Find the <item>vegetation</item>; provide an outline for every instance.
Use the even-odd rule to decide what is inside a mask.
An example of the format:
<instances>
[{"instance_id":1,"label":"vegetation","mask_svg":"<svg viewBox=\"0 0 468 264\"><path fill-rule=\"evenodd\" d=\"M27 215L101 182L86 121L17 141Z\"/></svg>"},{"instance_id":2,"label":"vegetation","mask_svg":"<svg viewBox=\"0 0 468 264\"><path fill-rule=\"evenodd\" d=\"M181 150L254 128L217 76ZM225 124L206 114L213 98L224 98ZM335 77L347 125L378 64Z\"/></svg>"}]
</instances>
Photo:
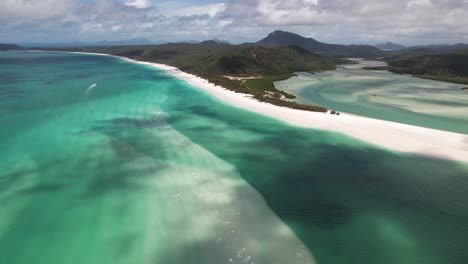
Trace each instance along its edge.
<instances>
[{"instance_id":1,"label":"vegetation","mask_svg":"<svg viewBox=\"0 0 468 264\"><path fill-rule=\"evenodd\" d=\"M395 73L402 74L410 74L417 77L463 84L468 84L468 53L466 50L456 52L436 54L419 54L407 53L385 58L389 66L383 67L369 67L365 69L373 70L388 70Z\"/></svg>"},{"instance_id":2,"label":"vegetation","mask_svg":"<svg viewBox=\"0 0 468 264\"><path fill-rule=\"evenodd\" d=\"M52 50L91 52L116 55L144 61L167 64L177 67L183 71L199 76L208 80L212 83L237 92L251 94L258 100L282 106L305 110L327 112L326 108L316 106L304 105L283 99L292 99L293 95L279 90L274 87L274 82L290 78L298 71L313 72L335 69L335 65L350 62L347 60L320 56L296 46L270 48L253 45L233 45L211 41L206 41L198 44L182 43L173 43L160 45L105 47L90 47L67 49L47 49ZM246 77L259 76L253 80Z\"/></svg>"},{"instance_id":3,"label":"vegetation","mask_svg":"<svg viewBox=\"0 0 468 264\"><path fill-rule=\"evenodd\" d=\"M399 50L394 54L401 55L416 55L433 54L450 53L454 53L461 52L464 50L468 50L468 44L464 44L460 43L459 44L451 45L432 45L418 46L410 47L403 49Z\"/></svg>"},{"instance_id":4,"label":"vegetation","mask_svg":"<svg viewBox=\"0 0 468 264\"><path fill-rule=\"evenodd\" d=\"M270 97L275 96L278 98L282 98L282 96L288 99L294 99L295 96L284 91L279 91L275 87L274 82L288 79L296 75L295 74L287 73L288 74L267 75L257 79L252 79L246 80L245 84L249 87L253 94L257 96L268 96Z\"/></svg>"}]
</instances>

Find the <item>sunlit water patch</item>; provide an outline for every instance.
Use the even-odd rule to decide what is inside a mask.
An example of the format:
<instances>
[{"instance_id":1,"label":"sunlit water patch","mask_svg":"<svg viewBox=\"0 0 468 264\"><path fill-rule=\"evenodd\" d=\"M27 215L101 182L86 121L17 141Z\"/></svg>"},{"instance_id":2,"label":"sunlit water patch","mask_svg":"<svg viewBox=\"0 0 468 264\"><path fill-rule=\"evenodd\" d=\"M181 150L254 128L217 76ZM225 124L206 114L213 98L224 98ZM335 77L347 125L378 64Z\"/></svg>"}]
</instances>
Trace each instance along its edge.
<instances>
[{"instance_id":1,"label":"sunlit water patch","mask_svg":"<svg viewBox=\"0 0 468 264\"><path fill-rule=\"evenodd\" d=\"M341 66L336 70L313 74L298 73L298 76L285 81L276 82L277 88L293 93L298 97L294 100L302 103L317 104L336 110L381 119L450 131L468 133L468 93L461 91L462 85L422 79L404 75L399 75L384 71L374 71L362 69L367 66L382 66L382 62L359 60L360 64Z\"/></svg>"},{"instance_id":2,"label":"sunlit water patch","mask_svg":"<svg viewBox=\"0 0 468 264\"><path fill-rule=\"evenodd\" d=\"M239 109L225 105L160 71L108 57L54 53L0 52L0 71L10 78L7 84L0 83L0 87L16 91L16 97L0 95L0 242L0 263L308 263L435 263L464 263L468 256L465 248L468 231L468 168L465 164L392 153L337 134L297 128Z\"/></svg>"}]
</instances>

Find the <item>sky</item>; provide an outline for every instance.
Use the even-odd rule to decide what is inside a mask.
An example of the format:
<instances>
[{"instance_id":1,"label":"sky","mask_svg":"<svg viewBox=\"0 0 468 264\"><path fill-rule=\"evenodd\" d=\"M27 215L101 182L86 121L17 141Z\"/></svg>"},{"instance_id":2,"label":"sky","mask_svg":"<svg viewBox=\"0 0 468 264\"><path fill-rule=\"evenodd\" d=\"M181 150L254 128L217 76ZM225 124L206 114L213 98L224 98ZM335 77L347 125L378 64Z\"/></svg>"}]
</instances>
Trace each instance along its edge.
<instances>
[{"instance_id":1,"label":"sky","mask_svg":"<svg viewBox=\"0 0 468 264\"><path fill-rule=\"evenodd\" d=\"M215 39L225 40L235 43L260 40L273 30L284 30L293 32L325 42L347 44L374 44L390 41L406 45L445 44L468 43L468 0L333 0L184 0L180 1L168 0L0 0L0 43L49 42L69 42L73 41L94 42L105 40L118 40L145 37L153 41L185 41Z\"/></svg>"}]
</instances>

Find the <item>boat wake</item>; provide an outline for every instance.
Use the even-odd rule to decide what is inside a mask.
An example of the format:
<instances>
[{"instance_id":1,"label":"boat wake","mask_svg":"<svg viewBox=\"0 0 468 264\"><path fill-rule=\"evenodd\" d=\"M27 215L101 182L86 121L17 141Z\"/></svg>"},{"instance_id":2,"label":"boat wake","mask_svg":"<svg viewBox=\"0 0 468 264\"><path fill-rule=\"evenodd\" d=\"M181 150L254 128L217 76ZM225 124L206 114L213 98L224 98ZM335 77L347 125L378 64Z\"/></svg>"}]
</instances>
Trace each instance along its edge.
<instances>
[{"instance_id":1,"label":"boat wake","mask_svg":"<svg viewBox=\"0 0 468 264\"><path fill-rule=\"evenodd\" d=\"M87 88L85 93L86 95L92 91L96 86L95 82L94 84L91 85Z\"/></svg>"}]
</instances>

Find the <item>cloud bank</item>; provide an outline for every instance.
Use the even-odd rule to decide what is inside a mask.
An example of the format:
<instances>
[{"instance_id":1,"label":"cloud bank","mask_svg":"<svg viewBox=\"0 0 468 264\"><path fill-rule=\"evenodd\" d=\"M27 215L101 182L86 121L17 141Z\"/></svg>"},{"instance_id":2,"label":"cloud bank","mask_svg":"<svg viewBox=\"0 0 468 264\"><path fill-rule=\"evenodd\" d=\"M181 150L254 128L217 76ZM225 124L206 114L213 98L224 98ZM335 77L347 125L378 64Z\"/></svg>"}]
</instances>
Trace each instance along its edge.
<instances>
[{"instance_id":1,"label":"cloud bank","mask_svg":"<svg viewBox=\"0 0 468 264\"><path fill-rule=\"evenodd\" d=\"M214 38L225 39L235 42L254 41L276 29L288 30L324 41L338 43L375 43L389 40L409 44L426 44L468 42L468 0L405 0L382 1L350 0L236 0L215 2L209 1L195 4L191 2L136 0L63 0L59 1L53 0L32 1L28 0L1 0L0 5L0 42L15 41L64 41L79 40L86 41L127 39L137 37L144 37L154 40L200 40Z\"/></svg>"}]
</instances>

